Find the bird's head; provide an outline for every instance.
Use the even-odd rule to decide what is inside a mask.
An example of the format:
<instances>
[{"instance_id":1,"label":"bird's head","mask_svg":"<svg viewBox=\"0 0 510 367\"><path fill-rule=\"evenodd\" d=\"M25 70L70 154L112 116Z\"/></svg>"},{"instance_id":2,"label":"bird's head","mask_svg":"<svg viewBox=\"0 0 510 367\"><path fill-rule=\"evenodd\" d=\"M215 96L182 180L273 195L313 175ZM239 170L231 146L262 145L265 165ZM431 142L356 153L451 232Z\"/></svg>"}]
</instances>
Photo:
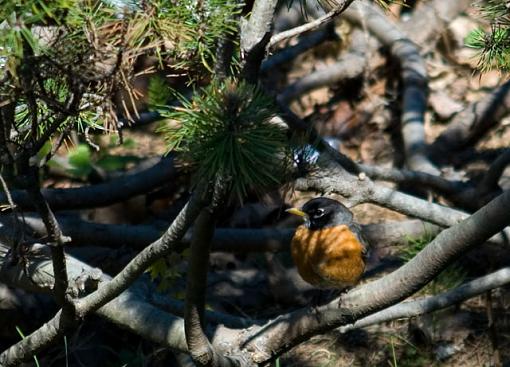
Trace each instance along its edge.
<instances>
[{"instance_id":1,"label":"bird's head","mask_svg":"<svg viewBox=\"0 0 510 367\"><path fill-rule=\"evenodd\" d=\"M349 225L353 219L353 214L349 209L339 202L335 200L323 197L322 197L312 199L305 203L301 209L293 208L286 210L289 213L303 217L305 222L305 225L311 229L321 229L321 228L337 226L343 224Z\"/></svg>"}]
</instances>

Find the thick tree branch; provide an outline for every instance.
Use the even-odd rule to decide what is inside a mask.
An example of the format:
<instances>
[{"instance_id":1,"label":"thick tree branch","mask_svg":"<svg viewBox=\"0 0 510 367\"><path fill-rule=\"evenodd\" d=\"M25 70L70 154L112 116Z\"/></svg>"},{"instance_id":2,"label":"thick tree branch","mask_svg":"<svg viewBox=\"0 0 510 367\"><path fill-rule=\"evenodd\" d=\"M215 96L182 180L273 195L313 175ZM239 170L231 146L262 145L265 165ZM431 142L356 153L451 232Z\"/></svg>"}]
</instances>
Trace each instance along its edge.
<instances>
[{"instance_id":1,"label":"thick tree branch","mask_svg":"<svg viewBox=\"0 0 510 367\"><path fill-rule=\"evenodd\" d=\"M151 167L139 172L127 174L124 176L104 183L77 188L59 189L45 189L41 190L44 197L52 209L56 211L61 210L81 209L105 206L122 201L134 196L146 193L155 188L169 182L176 174L176 170L173 165L173 158L163 158L157 163ZM14 202L23 209L32 209L34 204L25 191L13 190L12 195ZM4 193L0 193L0 202L6 202L7 199Z\"/></svg>"},{"instance_id":2,"label":"thick tree branch","mask_svg":"<svg viewBox=\"0 0 510 367\"><path fill-rule=\"evenodd\" d=\"M100 246L115 248L127 246L137 250L141 250L160 237L161 231L151 226L138 225L114 224L103 224L84 221L73 217L59 216L58 220L64 232L73 238L73 245ZM294 228L256 228L248 229L226 228L217 228L211 242L211 251L218 252L246 253L251 252L274 252L285 251L289 249L290 241L294 233ZM383 247L395 244L400 245L407 244L409 238L417 238L427 235L434 235L439 232L439 227L417 220L405 220L403 221L392 221L370 224L362 226L364 234L370 242ZM26 215L25 222L29 229L39 236L46 236L46 231L44 225L38 217ZM188 232L177 247L177 252L188 246L190 242L191 232ZM0 224L10 225L10 218L0 216Z\"/></svg>"},{"instance_id":3,"label":"thick tree branch","mask_svg":"<svg viewBox=\"0 0 510 367\"><path fill-rule=\"evenodd\" d=\"M297 180L295 187L299 190L312 190L323 193L332 192L339 194L348 198L357 203L368 202L383 206L387 208L392 209L409 216L421 219L438 225L442 227L450 227L467 218L468 214L460 211L436 204L430 203L425 200L393 190L387 187L381 186L362 176L356 177L337 167L333 167L329 171L319 172L312 174L308 177ZM507 228L505 231L506 235L498 235L490 240L504 245L509 237L510 232Z\"/></svg>"},{"instance_id":4,"label":"thick tree branch","mask_svg":"<svg viewBox=\"0 0 510 367\"><path fill-rule=\"evenodd\" d=\"M343 332L397 319L408 318L426 314L458 304L466 300L510 283L510 268L506 267L497 271L471 281L441 294L404 302L395 305L361 319L352 324L339 328Z\"/></svg>"},{"instance_id":5,"label":"thick tree branch","mask_svg":"<svg viewBox=\"0 0 510 367\"><path fill-rule=\"evenodd\" d=\"M249 20L241 19L241 51L243 60L243 68L242 75L250 83L256 84L258 80L258 75L262 61L266 55L266 48L271 36L272 28L272 22L276 8L277 0L255 0L253 6Z\"/></svg>"},{"instance_id":6,"label":"thick tree branch","mask_svg":"<svg viewBox=\"0 0 510 367\"><path fill-rule=\"evenodd\" d=\"M427 104L428 84L428 78L425 64L416 45L408 39L406 35L394 24L390 23L387 17L366 1L358 0L343 13L347 19L358 24L364 25L382 44L390 48L391 54L400 62L402 85L402 132L407 164L410 169L426 172L431 174L438 175L439 171L435 166L431 164L425 154L426 145L425 141L424 116Z\"/></svg>"}]
</instances>

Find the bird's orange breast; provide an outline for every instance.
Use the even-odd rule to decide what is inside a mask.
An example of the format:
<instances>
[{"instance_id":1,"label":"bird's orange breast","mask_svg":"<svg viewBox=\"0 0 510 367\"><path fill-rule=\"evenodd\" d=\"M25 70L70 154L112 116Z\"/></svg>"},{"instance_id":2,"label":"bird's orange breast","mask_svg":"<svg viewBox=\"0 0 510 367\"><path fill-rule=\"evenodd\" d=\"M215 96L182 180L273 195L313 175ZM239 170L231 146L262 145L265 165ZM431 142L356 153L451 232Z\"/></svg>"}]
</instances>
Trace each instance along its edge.
<instances>
[{"instance_id":1,"label":"bird's orange breast","mask_svg":"<svg viewBox=\"0 0 510 367\"><path fill-rule=\"evenodd\" d=\"M341 288L356 284L363 273L365 268L365 262L363 256L364 246L346 224L315 230L311 230L304 226L301 226L297 228L291 243L291 250L293 259L297 267L299 273L304 280L315 286Z\"/></svg>"}]
</instances>

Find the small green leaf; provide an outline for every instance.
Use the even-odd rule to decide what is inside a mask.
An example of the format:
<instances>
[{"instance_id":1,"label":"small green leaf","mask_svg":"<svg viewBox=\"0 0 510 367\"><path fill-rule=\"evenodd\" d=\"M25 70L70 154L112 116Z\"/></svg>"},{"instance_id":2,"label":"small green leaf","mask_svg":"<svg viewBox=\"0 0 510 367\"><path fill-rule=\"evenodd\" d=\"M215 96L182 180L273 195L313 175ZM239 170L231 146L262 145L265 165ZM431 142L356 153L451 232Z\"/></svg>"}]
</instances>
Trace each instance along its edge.
<instances>
[{"instance_id":1,"label":"small green leaf","mask_svg":"<svg viewBox=\"0 0 510 367\"><path fill-rule=\"evenodd\" d=\"M108 171L113 171L125 169L129 163L135 163L140 161L140 158L135 156L124 156L106 155L100 159L96 163L96 165Z\"/></svg>"},{"instance_id":2,"label":"small green leaf","mask_svg":"<svg viewBox=\"0 0 510 367\"><path fill-rule=\"evenodd\" d=\"M81 144L69 152L68 156L70 164L72 168L68 171L73 174L80 177L84 177L88 175L92 171L91 152L89 146L84 144Z\"/></svg>"}]
</instances>

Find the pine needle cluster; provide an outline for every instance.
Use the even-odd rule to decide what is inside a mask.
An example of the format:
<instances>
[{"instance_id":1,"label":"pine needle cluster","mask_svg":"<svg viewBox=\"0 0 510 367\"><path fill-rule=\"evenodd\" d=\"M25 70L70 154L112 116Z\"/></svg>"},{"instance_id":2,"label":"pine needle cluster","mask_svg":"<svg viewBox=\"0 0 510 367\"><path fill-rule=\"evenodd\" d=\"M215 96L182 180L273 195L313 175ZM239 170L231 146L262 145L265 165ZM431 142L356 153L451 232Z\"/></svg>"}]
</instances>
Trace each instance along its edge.
<instances>
[{"instance_id":1,"label":"pine needle cluster","mask_svg":"<svg viewBox=\"0 0 510 367\"><path fill-rule=\"evenodd\" d=\"M169 67L181 75L188 75L190 83L209 74L215 58L214 51L219 38L235 31L240 10L239 4L230 0L184 0L178 1L162 0L116 3L112 1L82 0L27 0L22 2L9 0L0 9L0 106L14 103L15 111L12 127L19 132L15 137L15 143L41 146L43 140L69 129L83 131L88 127L99 128L109 131L116 130L119 125L118 114L124 115L129 121L137 118L137 106L140 95L132 84L135 76L153 72L155 68ZM158 60L146 69L138 68L140 56Z\"/></svg>"},{"instance_id":2,"label":"pine needle cluster","mask_svg":"<svg viewBox=\"0 0 510 367\"><path fill-rule=\"evenodd\" d=\"M479 2L478 6L482 17L488 20L490 24L490 30L486 30L482 28L478 28L472 31L465 40L467 46L478 50L478 69L484 72L493 69L498 69L506 71L510 70L510 7L507 1L503 0L486 0L488 1Z\"/></svg>"},{"instance_id":3,"label":"pine needle cluster","mask_svg":"<svg viewBox=\"0 0 510 367\"><path fill-rule=\"evenodd\" d=\"M255 86L230 79L223 82L214 82L193 96L189 101L183 100L182 105L167 113L168 118L178 125L162 127L169 145L169 150L179 151L191 163L195 173L195 183L213 182L219 177L227 183L230 194L230 200L236 199L240 201L250 192L261 193L269 187L279 185L284 181L292 163L286 128L273 120L276 112L271 99Z\"/></svg>"}]
</instances>

